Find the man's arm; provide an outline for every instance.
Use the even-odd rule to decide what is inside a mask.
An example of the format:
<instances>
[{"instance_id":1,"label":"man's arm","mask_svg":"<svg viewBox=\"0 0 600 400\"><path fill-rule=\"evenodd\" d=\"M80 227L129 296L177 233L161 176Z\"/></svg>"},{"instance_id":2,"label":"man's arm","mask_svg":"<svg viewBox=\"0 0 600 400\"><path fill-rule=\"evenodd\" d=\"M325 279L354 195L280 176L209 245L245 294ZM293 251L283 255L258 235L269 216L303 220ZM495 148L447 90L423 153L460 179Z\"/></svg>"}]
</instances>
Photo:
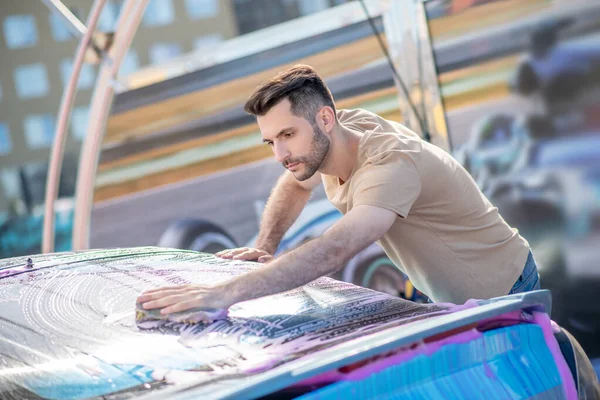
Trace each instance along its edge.
<instances>
[{"instance_id":1,"label":"man's arm","mask_svg":"<svg viewBox=\"0 0 600 400\"><path fill-rule=\"evenodd\" d=\"M225 284L227 292L232 294L234 303L290 290L304 285L320 277L328 275L340 269L351 258L359 252L380 238L390 229L397 215L391 211L382 208L371 206L358 206L352 210L320 237L309 242L288 253L283 255L265 267L250 273L245 276L240 276Z\"/></svg>"},{"instance_id":2,"label":"man's arm","mask_svg":"<svg viewBox=\"0 0 600 400\"><path fill-rule=\"evenodd\" d=\"M199 285L188 285L180 288L176 287L157 289L142 295L137 301L144 303L144 308L164 308L160 313L165 314L187 310L191 308L227 308L236 303L290 290L304 285L322 276L328 275L342 267L353 256L383 236L390 228L398 216L392 211L374 206L362 205L354 208L321 236L285 254L263 267L212 288Z\"/></svg>"},{"instance_id":3,"label":"man's arm","mask_svg":"<svg viewBox=\"0 0 600 400\"><path fill-rule=\"evenodd\" d=\"M242 248L226 250L216 254L220 257L232 259L253 260L259 259L266 255L274 254L284 234L295 221L308 201L312 191L321 181L321 175L317 172L308 180L300 182L287 170L279 179L268 200L264 210L255 249L247 248Z\"/></svg>"},{"instance_id":4,"label":"man's arm","mask_svg":"<svg viewBox=\"0 0 600 400\"><path fill-rule=\"evenodd\" d=\"M321 175L317 172L311 178L306 181L300 182L287 170L279 180L272 192L265 207L257 240L256 247L264 250L273 255L284 234L295 221L307 203L310 197L313 188L317 186L321 181Z\"/></svg>"}]
</instances>

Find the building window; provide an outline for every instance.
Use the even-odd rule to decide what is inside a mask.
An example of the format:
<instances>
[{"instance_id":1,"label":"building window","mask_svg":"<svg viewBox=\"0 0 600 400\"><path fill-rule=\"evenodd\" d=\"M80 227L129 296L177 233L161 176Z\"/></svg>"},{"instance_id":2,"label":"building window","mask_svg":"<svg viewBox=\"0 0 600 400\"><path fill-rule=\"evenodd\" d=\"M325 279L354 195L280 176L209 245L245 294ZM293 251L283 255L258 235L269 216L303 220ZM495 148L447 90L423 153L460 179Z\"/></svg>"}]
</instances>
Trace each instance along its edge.
<instances>
[{"instance_id":1,"label":"building window","mask_svg":"<svg viewBox=\"0 0 600 400\"><path fill-rule=\"evenodd\" d=\"M135 50L130 49L123 59L119 71L119 75L127 75L132 73L136 71L139 67L139 61L138 56Z\"/></svg>"},{"instance_id":2,"label":"building window","mask_svg":"<svg viewBox=\"0 0 600 400\"><path fill-rule=\"evenodd\" d=\"M218 15L219 11L219 2L216 0L185 0L186 10L190 18L195 20L200 19L214 18Z\"/></svg>"},{"instance_id":3,"label":"building window","mask_svg":"<svg viewBox=\"0 0 600 400\"><path fill-rule=\"evenodd\" d=\"M49 84L48 77L45 65L41 63L34 63L36 64L22 65L17 67L14 71L14 78L16 91L18 96L23 99L43 97L49 93Z\"/></svg>"},{"instance_id":4,"label":"building window","mask_svg":"<svg viewBox=\"0 0 600 400\"><path fill-rule=\"evenodd\" d=\"M55 119L53 114L47 113L49 114L33 115L28 116L24 121L24 130L28 146L32 149L49 148L53 141L55 126Z\"/></svg>"},{"instance_id":5,"label":"building window","mask_svg":"<svg viewBox=\"0 0 600 400\"><path fill-rule=\"evenodd\" d=\"M175 15L172 0L151 0L148 5L145 11L143 19L146 26L154 27L157 26L163 26L171 24L174 20Z\"/></svg>"},{"instance_id":6,"label":"building window","mask_svg":"<svg viewBox=\"0 0 600 400\"><path fill-rule=\"evenodd\" d=\"M150 47L149 52L149 56L151 64L157 64L165 62L181 54L182 53L182 49L180 45L176 43L156 43Z\"/></svg>"},{"instance_id":7,"label":"building window","mask_svg":"<svg viewBox=\"0 0 600 400\"><path fill-rule=\"evenodd\" d=\"M6 44L9 49L15 49L31 47L35 46L38 41L38 33L34 17L31 15L12 15L5 18L3 26Z\"/></svg>"},{"instance_id":8,"label":"building window","mask_svg":"<svg viewBox=\"0 0 600 400\"><path fill-rule=\"evenodd\" d=\"M1 123L0 121L0 155L2 155L9 154L12 150L12 141L10 135L10 131L8 125L5 123Z\"/></svg>"},{"instance_id":9,"label":"building window","mask_svg":"<svg viewBox=\"0 0 600 400\"><path fill-rule=\"evenodd\" d=\"M97 29L103 32L114 32L118 16L119 11L116 5L111 1L107 1L104 7L101 12L98 22Z\"/></svg>"},{"instance_id":10,"label":"building window","mask_svg":"<svg viewBox=\"0 0 600 400\"><path fill-rule=\"evenodd\" d=\"M197 49L202 49L206 48L213 47L217 44L223 41L223 36L220 34L210 34L212 35L207 35L199 37L194 40L194 47L197 51Z\"/></svg>"},{"instance_id":11,"label":"building window","mask_svg":"<svg viewBox=\"0 0 600 400\"><path fill-rule=\"evenodd\" d=\"M298 5L299 10L301 15L307 15L315 13L327 9L329 5L327 0L299 0Z\"/></svg>"},{"instance_id":12,"label":"building window","mask_svg":"<svg viewBox=\"0 0 600 400\"><path fill-rule=\"evenodd\" d=\"M71 40L76 36L71 32L67 26L67 22L60 16L56 12L52 12L49 14L50 26L52 35L55 41L60 42ZM80 21L83 14L79 8L73 7L69 7L70 10Z\"/></svg>"},{"instance_id":13,"label":"building window","mask_svg":"<svg viewBox=\"0 0 600 400\"><path fill-rule=\"evenodd\" d=\"M238 34L243 34L255 31L299 17L300 13L298 9L298 4L294 1L251 0L253 1L243 0L233 0L234 14L237 20Z\"/></svg>"},{"instance_id":14,"label":"building window","mask_svg":"<svg viewBox=\"0 0 600 400\"><path fill-rule=\"evenodd\" d=\"M89 64L84 63L81 69L77 86L78 89L89 89L93 87L95 79L95 71L93 66ZM67 85L70 79L73 69L73 61L70 59L65 59L61 61L60 67L63 84L65 86Z\"/></svg>"},{"instance_id":15,"label":"building window","mask_svg":"<svg viewBox=\"0 0 600 400\"><path fill-rule=\"evenodd\" d=\"M17 199L21 197L19 174L17 168L3 168L0 174L0 178L2 185L5 199Z\"/></svg>"},{"instance_id":16,"label":"building window","mask_svg":"<svg viewBox=\"0 0 600 400\"><path fill-rule=\"evenodd\" d=\"M72 133L75 138L82 141L86 134L88 126L89 112L89 107L77 107L72 110L71 123Z\"/></svg>"}]
</instances>

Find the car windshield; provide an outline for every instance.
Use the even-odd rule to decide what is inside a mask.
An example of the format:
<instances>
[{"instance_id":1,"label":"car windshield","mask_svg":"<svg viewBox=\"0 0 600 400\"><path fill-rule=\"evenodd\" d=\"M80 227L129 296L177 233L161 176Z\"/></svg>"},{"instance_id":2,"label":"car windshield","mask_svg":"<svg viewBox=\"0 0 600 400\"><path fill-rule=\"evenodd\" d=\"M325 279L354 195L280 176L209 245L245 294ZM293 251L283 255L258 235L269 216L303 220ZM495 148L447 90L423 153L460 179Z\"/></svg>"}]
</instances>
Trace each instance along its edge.
<instances>
[{"instance_id":1,"label":"car windshield","mask_svg":"<svg viewBox=\"0 0 600 400\"><path fill-rule=\"evenodd\" d=\"M600 134L594 134L580 137L570 137L539 141L532 150L531 165L539 167L566 166L575 167L587 166L587 165L600 163Z\"/></svg>"}]
</instances>

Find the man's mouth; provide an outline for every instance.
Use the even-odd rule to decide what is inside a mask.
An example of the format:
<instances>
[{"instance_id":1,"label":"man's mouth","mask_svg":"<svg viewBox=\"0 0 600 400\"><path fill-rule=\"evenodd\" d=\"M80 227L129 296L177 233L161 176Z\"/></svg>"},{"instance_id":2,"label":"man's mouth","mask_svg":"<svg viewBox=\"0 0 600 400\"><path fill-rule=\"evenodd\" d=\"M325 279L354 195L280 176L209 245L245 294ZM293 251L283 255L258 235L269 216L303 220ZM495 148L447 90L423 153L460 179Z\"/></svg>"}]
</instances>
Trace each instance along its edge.
<instances>
[{"instance_id":1,"label":"man's mouth","mask_svg":"<svg viewBox=\"0 0 600 400\"><path fill-rule=\"evenodd\" d=\"M296 168L299 164L299 162L294 162L296 163L290 163L286 165L286 167L288 170L292 170Z\"/></svg>"}]
</instances>

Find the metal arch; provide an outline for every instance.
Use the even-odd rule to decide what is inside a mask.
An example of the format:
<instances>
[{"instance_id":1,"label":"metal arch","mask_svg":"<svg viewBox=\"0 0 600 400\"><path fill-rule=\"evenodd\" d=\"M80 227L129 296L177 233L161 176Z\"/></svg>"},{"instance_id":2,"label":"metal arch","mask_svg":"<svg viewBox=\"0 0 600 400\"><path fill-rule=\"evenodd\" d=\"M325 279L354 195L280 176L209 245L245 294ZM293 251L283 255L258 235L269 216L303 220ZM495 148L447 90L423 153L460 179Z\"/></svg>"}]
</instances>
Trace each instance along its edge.
<instances>
[{"instance_id":1,"label":"metal arch","mask_svg":"<svg viewBox=\"0 0 600 400\"><path fill-rule=\"evenodd\" d=\"M389 46L391 56L400 76L408 86L408 92L412 100L416 105L421 115L426 115L427 127L433 144L447 151L451 151L437 74L424 6L422 0L398 0L390 2L387 12L383 13L384 28ZM405 120L405 124L413 130L422 134L418 119L409 105L403 91L399 90L399 105ZM405 54L415 54L415 57L405 57ZM397 81L396 86L400 89Z\"/></svg>"},{"instance_id":2,"label":"metal arch","mask_svg":"<svg viewBox=\"0 0 600 400\"><path fill-rule=\"evenodd\" d=\"M54 252L54 226L55 218L54 207L58 192L61 171L63 161L65 144L68 133L68 126L74 101L77 93L77 85L81 69L85 59L86 52L91 42L102 10L106 4L106 0L95 0L86 23L87 28L76 18L68 20L82 36L79 42L74 61L73 68L68 84L63 93L59 110L58 120L51 152L46 183L45 204L42 244L42 253ZM55 1L48 4L60 10L64 5L59 1Z\"/></svg>"},{"instance_id":3,"label":"metal arch","mask_svg":"<svg viewBox=\"0 0 600 400\"><path fill-rule=\"evenodd\" d=\"M62 2L61 0L41 0L50 10L54 9L63 20L70 32L76 36L80 37L85 35L88 29ZM92 10L89 17L87 27L92 27L89 23L94 11L95 3L92 6ZM99 7L102 9L106 1L98 1L103 4ZM92 32L96 29L90 29Z\"/></svg>"},{"instance_id":4,"label":"metal arch","mask_svg":"<svg viewBox=\"0 0 600 400\"><path fill-rule=\"evenodd\" d=\"M95 177L103 138L108 117L114 94L114 83L123 59L130 46L143 14L149 0L126 0L122 7L116 27L116 34L110 54L112 62L102 64L96 84L90 108L89 121L87 134L83 142L78 171L75 198L75 210L72 243L73 250L83 250L89 248L89 232Z\"/></svg>"}]
</instances>

